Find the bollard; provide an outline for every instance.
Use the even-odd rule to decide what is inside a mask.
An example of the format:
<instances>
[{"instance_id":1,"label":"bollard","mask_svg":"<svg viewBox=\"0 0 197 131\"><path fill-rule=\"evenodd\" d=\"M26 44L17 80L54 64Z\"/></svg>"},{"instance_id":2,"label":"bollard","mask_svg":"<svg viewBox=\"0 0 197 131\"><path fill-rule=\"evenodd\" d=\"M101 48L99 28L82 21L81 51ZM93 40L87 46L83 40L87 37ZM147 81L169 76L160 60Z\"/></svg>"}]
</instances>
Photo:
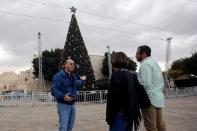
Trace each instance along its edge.
<instances>
[{"instance_id":1,"label":"bollard","mask_svg":"<svg viewBox=\"0 0 197 131\"><path fill-rule=\"evenodd\" d=\"M103 103L103 97L102 99L103 94L102 96L102 91L99 91L100 95L100 103Z\"/></svg>"},{"instance_id":2,"label":"bollard","mask_svg":"<svg viewBox=\"0 0 197 131\"><path fill-rule=\"evenodd\" d=\"M176 88L176 97L180 96L179 95L179 90L180 89Z\"/></svg>"},{"instance_id":3,"label":"bollard","mask_svg":"<svg viewBox=\"0 0 197 131\"><path fill-rule=\"evenodd\" d=\"M86 91L84 91L84 104L86 104Z\"/></svg>"}]
</instances>

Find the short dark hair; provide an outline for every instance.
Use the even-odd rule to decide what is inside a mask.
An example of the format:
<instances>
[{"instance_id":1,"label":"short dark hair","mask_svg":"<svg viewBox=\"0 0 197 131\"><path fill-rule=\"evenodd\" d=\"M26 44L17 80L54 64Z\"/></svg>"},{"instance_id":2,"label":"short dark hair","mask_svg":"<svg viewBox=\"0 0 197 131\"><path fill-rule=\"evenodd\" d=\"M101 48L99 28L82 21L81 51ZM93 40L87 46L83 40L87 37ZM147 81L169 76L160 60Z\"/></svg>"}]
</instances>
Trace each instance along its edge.
<instances>
[{"instance_id":1,"label":"short dark hair","mask_svg":"<svg viewBox=\"0 0 197 131\"><path fill-rule=\"evenodd\" d=\"M61 63L60 64L61 67L59 68L64 68L64 65L67 64L68 60L72 60L74 62L72 59L63 59Z\"/></svg>"},{"instance_id":2,"label":"short dark hair","mask_svg":"<svg viewBox=\"0 0 197 131\"><path fill-rule=\"evenodd\" d=\"M140 53L140 54L144 53L148 56L151 56L151 48L150 47L146 45L141 45L143 46L139 46L138 49Z\"/></svg>"},{"instance_id":3,"label":"short dark hair","mask_svg":"<svg viewBox=\"0 0 197 131\"><path fill-rule=\"evenodd\" d=\"M129 62L129 59L125 53L121 52L114 52L116 53L112 53L112 59L111 57L112 66L116 68L119 68L127 66Z\"/></svg>"},{"instance_id":4,"label":"short dark hair","mask_svg":"<svg viewBox=\"0 0 197 131\"><path fill-rule=\"evenodd\" d=\"M75 62L71 59L66 59L63 61L63 65L68 63L71 62Z\"/></svg>"}]
</instances>

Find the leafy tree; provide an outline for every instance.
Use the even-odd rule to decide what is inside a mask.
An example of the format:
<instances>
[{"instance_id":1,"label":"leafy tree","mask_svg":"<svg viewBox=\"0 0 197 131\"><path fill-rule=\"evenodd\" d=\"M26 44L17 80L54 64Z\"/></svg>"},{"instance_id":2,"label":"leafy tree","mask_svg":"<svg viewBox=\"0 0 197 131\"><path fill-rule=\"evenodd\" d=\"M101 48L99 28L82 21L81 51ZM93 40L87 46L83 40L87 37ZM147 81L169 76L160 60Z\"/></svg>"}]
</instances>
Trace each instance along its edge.
<instances>
[{"instance_id":1,"label":"leafy tree","mask_svg":"<svg viewBox=\"0 0 197 131\"><path fill-rule=\"evenodd\" d=\"M105 56L102 63L102 72L104 76L109 76L109 72L108 63L108 57L106 52L104 55Z\"/></svg>"},{"instance_id":2,"label":"leafy tree","mask_svg":"<svg viewBox=\"0 0 197 131\"><path fill-rule=\"evenodd\" d=\"M190 59L190 63L191 62L189 66L190 66L190 70L191 74L195 75L196 77L197 75L197 52L193 54L192 55Z\"/></svg>"},{"instance_id":3,"label":"leafy tree","mask_svg":"<svg viewBox=\"0 0 197 131\"><path fill-rule=\"evenodd\" d=\"M172 70L176 70L179 69L183 71L184 73L189 74L189 72L190 72L188 67L190 62L190 59L188 58L183 58L185 59L182 58L178 60L173 62L171 68Z\"/></svg>"},{"instance_id":4,"label":"leafy tree","mask_svg":"<svg viewBox=\"0 0 197 131\"><path fill-rule=\"evenodd\" d=\"M182 70L183 72L183 74L188 74L197 76L197 52L193 54L192 55L191 57L183 58L177 60L173 62L171 67L171 71L174 70Z\"/></svg>"},{"instance_id":5,"label":"leafy tree","mask_svg":"<svg viewBox=\"0 0 197 131\"><path fill-rule=\"evenodd\" d=\"M59 48L56 49L46 50L42 52L42 70L44 77L45 80L47 80L51 81L54 74L57 73L57 72L59 68L60 59L59 61L60 55L60 53L61 49L57 49ZM33 64L34 72L33 72L36 77L38 77L39 71L39 67L38 62L39 64L38 58L34 58L32 62Z\"/></svg>"},{"instance_id":6,"label":"leafy tree","mask_svg":"<svg viewBox=\"0 0 197 131\"><path fill-rule=\"evenodd\" d=\"M184 74L184 72L180 69L176 69L174 70L168 70L168 72L169 76L170 76L175 79L180 77L180 76Z\"/></svg>"}]
</instances>

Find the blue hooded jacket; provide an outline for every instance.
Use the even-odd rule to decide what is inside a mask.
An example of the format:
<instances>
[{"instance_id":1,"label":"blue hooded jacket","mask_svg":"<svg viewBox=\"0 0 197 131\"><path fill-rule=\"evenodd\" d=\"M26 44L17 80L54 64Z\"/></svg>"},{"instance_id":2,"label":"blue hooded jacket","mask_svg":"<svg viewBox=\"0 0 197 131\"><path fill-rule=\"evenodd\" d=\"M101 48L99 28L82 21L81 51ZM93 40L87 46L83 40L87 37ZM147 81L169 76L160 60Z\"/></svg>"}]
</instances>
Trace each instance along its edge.
<instances>
[{"instance_id":1,"label":"blue hooded jacket","mask_svg":"<svg viewBox=\"0 0 197 131\"><path fill-rule=\"evenodd\" d=\"M56 97L57 102L71 105L75 103L77 96L77 89L85 82L81 80L77 80L76 77L76 75L72 73L70 74L69 74L63 69L62 69L57 73L53 76L53 78L51 88L51 94L55 97ZM67 93L71 93L69 94L75 98L74 100L70 102L64 101L64 97Z\"/></svg>"}]
</instances>

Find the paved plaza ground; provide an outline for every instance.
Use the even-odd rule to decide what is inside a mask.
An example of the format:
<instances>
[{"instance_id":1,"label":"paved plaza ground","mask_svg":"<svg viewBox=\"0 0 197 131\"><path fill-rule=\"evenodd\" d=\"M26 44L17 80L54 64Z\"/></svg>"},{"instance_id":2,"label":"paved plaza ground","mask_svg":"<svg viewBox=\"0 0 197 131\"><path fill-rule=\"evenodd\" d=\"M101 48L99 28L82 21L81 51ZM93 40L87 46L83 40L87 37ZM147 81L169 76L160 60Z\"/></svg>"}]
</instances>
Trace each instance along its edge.
<instances>
[{"instance_id":1,"label":"paved plaza ground","mask_svg":"<svg viewBox=\"0 0 197 131\"><path fill-rule=\"evenodd\" d=\"M52 106L42 105L38 106L22 105L14 107L0 107L0 131L57 131L58 127L58 121L55 104L50 105ZM190 97L172 98L166 98L166 106L164 109L164 116L166 123L168 131L197 131L197 96L188 96ZM108 127L105 121L105 112L106 104L93 104L77 104L77 113L75 127L73 131L107 131ZM142 123L141 125L140 131L145 131Z\"/></svg>"}]
</instances>

